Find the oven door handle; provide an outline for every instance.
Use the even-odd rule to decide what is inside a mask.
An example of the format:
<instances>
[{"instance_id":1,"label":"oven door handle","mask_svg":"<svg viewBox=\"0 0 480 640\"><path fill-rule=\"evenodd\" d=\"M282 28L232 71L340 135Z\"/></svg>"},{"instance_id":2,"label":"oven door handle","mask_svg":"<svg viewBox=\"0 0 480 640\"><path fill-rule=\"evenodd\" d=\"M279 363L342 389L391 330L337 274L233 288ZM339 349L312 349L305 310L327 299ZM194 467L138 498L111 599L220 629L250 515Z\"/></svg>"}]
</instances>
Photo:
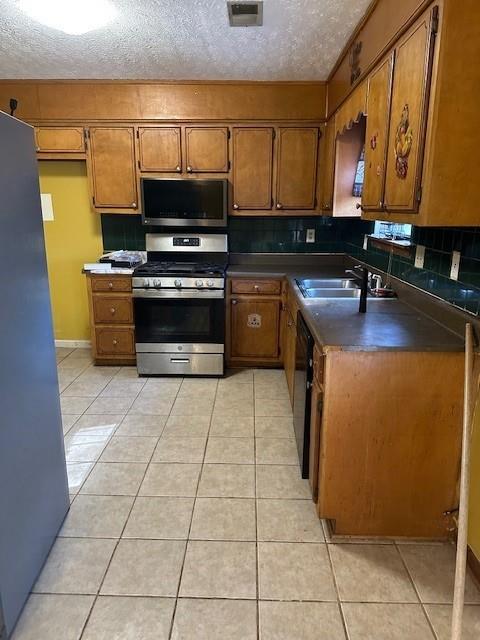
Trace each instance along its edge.
<instances>
[{"instance_id":1,"label":"oven door handle","mask_svg":"<svg viewBox=\"0 0 480 640\"><path fill-rule=\"evenodd\" d=\"M142 298L147 299L151 298L174 299L221 299L225 297L223 289L211 290L205 289L184 290L180 289L176 290L171 290L134 288L132 291L133 298Z\"/></svg>"},{"instance_id":2,"label":"oven door handle","mask_svg":"<svg viewBox=\"0 0 480 640\"><path fill-rule=\"evenodd\" d=\"M188 363L190 362L190 358L185 358L171 357L170 360L171 363Z\"/></svg>"}]
</instances>

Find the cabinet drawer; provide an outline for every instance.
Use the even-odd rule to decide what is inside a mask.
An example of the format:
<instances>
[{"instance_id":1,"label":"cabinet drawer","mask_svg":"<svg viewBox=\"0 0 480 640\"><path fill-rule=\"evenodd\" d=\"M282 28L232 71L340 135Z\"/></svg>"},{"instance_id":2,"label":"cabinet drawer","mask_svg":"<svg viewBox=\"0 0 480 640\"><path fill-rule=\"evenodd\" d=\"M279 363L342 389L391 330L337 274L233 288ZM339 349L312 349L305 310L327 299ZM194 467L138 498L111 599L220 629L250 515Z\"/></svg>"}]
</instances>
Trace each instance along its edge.
<instances>
[{"instance_id":1,"label":"cabinet drawer","mask_svg":"<svg viewBox=\"0 0 480 640\"><path fill-rule=\"evenodd\" d=\"M129 297L120 297L112 295L97 295L93 297L93 314L95 323L112 324L133 324L133 310L132 299Z\"/></svg>"},{"instance_id":2,"label":"cabinet drawer","mask_svg":"<svg viewBox=\"0 0 480 640\"><path fill-rule=\"evenodd\" d=\"M231 290L233 294L252 294L275 295L279 295L281 292L281 282L278 280L259 280L233 279L231 285Z\"/></svg>"},{"instance_id":3,"label":"cabinet drawer","mask_svg":"<svg viewBox=\"0 0 480 640\"><path fill-rule=\"evenodd\" d=\"M133 328L122 328L114 329L97 327L95 331L96 344L98 355L104 356L111 355L135 355L135 337Z\"/></svg>"},{"instance_id":4,"label":"cabinet drawer","mask_svg":"<svg viewBox=\"0 0 480 640\"><path fill-rule=\"evenodd\" d=\"M92 291L97 292L109 292L107 291L118 292L122 291L129 292L132 290L132 280L130 276L126 277L112 276L95 276L91 278Z\"/></svg>"}]
</instances>

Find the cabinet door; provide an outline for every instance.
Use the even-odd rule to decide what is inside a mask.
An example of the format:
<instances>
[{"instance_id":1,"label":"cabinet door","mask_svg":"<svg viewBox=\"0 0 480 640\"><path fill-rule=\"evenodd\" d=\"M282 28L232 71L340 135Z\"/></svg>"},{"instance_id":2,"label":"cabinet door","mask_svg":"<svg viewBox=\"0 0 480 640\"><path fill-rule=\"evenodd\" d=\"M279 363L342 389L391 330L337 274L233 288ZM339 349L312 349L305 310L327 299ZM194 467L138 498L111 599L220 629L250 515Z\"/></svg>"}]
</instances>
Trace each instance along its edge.
<instances>
[{"instance_id":1,"label":"cabinet door","mask_svg":"<svg viewBox=\"0 0 480 640\"><path fill-rule=\"evenodd\" d=\"M35 134L36 148L37 152L56 153L83 153L85 150L85 144L84 131L83 127L35 127Z\"/></svg>"},{"instance_id":2,"label":"cabinet door","mask_svg":"<svg viewBox=\"0 0 480 640\"><path fill-rule=\"evenodd\" d=\"M186 149L186 168L187 172L228 172L229 168L228 147L228 128L224 127L217 128L203 127L186 127L185 131Z\"/></svg>"},{"instance_id":3,"label":"cabinet door","mask_svg":"<svg viewBox=\"0 0 480 640\"><path fill-rule=\"evenodd\" d=\"M315 380L312 388L311 405L310 436L309 463L309 483L311 488L313 501L316 502L318 497L319 465L320 448L321 426L323 406L323 391L319 383Z\"/></svg>"},{"instance_id":4,"label":"cabinet door","mask_svg":"<svg viewBox=\"0 0 480 640\"><path fill-rule=\"evenodd\" d=\"M385 180L385 171L390 103L393 60L392 54L370 76L368 86L367 116L365 140L365 170L362 197L362 210L381 210L383 206L383 199Z\"/></svg>"},{"instance_id":5,"label":"cabinet door","mask_svg":"<svg viewBox=\"0 0 480 640\"><path fill-rule=\"evenodd\" d=\"M295 372L296 329L296 327L288 306L284 315L285 319L284 334L285 347L284 348L284 366L290 398L293 407L294 378Z\"/></svg>"},{"instance_id":6,"label":"cabinet door","mask_svg":"<svg viewBox=\"0 0 480 640\"><path fill-rule=\"evenodd\" d=\"M180 172L182 167L181 158L180 127L138 127L139 153L139 167L142 172Z\"/></svg>"},{"instance_id":7,"label":"cabinet door","mask_svg":"<svg viewBox=\"0 0 480 640\"><path fill-rule=\"evenodd\" d=\"M257 128L235 127L233 131L233 209L262 210L272 208L272 171L273 149L273 129L267 127Z\"/></svg>"},{"instance_id":8,"label":"cabinet door","mask_svg":"<svg viewBox=\"0 0 480 640\"><path fill-rule=\"evenodd\" d=\"M319 129L315 127L303 128L278 128L277 165L276 200L275 207L280 210L285 209L315 209L315 201Z\"/></svg>"},{"instance_id":9,"label":"cabinet door","mask_svg":"<svg viewBox=\"0 0 480 640\"><path fill-rule=\"evenodd\" d=\"M327 123L324 136L321 147L321 208L328 213L333 211L333 207L335 168L336 146L336 126L334 115Z\"/></svg>"},{"instance_id":10,"label":"cabinet door","mask_svg":"<svg viewBox=\"0 0 480 640\"><path fill-rule=\"evenodd\" d=\"M393 75L392 97L390 114L389 135L385 191L385 208L391 211L416 212L419 204L424 145L434 39L432 35L432 12L427 12L406 35L396 48Z\"/></svg>"},{"instance_id":11,"label":"cabinet door","mask_svg":"<svg viewBox=\"0 0 480 640\"><path fill-rule=\"evenodd\" d=\"M238 297L231 300L231 357L263 359L276 359L279 354L279 343L281 302L277 300L267 300L243 298Z\"/></svg>"},{"instance_id":12,"label":"cabinet door","mask_svg":"<svg viewBox=\"0 0 480 640\"><path fill-rule=\"evenodd\" d=\"M91 127L90 132L90 170L93 189L93 200L95 208L137 209L137 196L134 143L134 127Z\"/></svg>"}]
</instances>

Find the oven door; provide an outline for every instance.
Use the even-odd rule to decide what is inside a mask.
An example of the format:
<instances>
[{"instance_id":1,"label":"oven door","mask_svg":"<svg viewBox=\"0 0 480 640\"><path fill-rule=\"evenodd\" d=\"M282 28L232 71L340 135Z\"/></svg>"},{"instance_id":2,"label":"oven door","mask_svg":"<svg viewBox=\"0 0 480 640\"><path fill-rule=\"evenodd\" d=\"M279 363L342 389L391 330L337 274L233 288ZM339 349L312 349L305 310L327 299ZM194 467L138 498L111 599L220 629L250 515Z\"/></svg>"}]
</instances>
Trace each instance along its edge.
<instances>
[{"instance_id":1,"label":"oven door","mask_svg":"<svg viewBox=\"0 0 480 640\"><path fill-rule=\"evenodd\" d=\"M137 352L191 352L224 353L225 319L225 303L223 290L197 290L193 291L177 290L170 291L162 290L133 289L136 343Z\"/></svg>"}]
</instances>

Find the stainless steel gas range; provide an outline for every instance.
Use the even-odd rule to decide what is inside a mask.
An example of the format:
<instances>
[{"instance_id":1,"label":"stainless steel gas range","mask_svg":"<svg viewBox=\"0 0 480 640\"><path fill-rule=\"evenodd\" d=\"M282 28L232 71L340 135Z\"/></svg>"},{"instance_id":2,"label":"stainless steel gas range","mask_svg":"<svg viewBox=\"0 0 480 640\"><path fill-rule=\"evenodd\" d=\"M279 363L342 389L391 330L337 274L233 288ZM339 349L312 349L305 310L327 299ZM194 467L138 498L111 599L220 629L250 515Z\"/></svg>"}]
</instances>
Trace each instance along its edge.
<instances>
[{"instance_id":1,"label":"stainless steel gas range","mask_svg":"<svg viewBox=\"0 0 480 640\"><path fill-rule=\"evenodd\" d=\"M139 375L224 375L225 313L225 273L228 257L227 234L211 234L179 233L175 234L146 234L147 262L134 269L132 284L134 304L137 367Z\"/></svg>"}]
</instances>

